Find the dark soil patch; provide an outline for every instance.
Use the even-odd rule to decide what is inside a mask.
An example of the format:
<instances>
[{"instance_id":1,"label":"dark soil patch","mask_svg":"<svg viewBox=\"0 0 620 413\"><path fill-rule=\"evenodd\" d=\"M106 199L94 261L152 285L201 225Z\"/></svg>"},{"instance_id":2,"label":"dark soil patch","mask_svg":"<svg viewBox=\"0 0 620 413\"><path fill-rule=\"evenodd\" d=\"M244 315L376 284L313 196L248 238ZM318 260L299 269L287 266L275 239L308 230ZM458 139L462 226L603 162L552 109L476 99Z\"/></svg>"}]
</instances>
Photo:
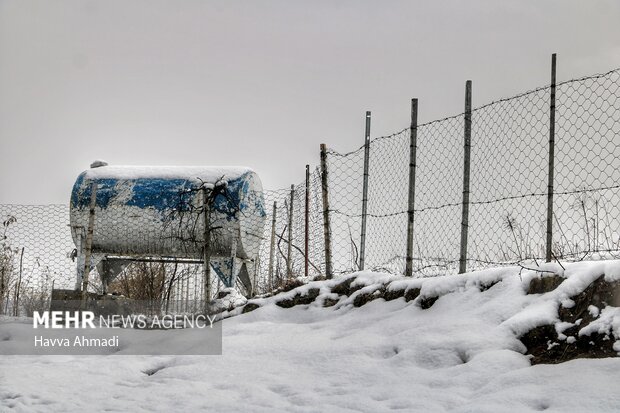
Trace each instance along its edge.
<instances>
[{"instance_id":1,"label":"dark soil patch","mask_svg":"<svg viewBox=\"0 0 620 413\"><path fill-rule=\"evenodd\" d=\"M290 308L294 306L301 305L307 305L313 302L319 294L320 289L316 288L313 288L308 290L307 294L303 295L300 293L298 293L293 297L289 299L284 299L276 302L276 305L283 308Z\"/></svg>"},{"instance_id":2,"label":"dark soil patch","mask_svg":"<svg viewBox=\"0 0 620 413\"><path fill-rule=\"evenodd\" d=\"M579 358L596 358L615 357L617 354L613 349L614 340L605 335L593 334L590 336L575 336L576 341L570 344L565 340L560 341L553 325L549 325L536 328L525 334L521 339L528 349L528 354L532 355L532 364L555 364ZM565 330L565 334L570 333Z\"/></svg>"},{"instance_id":3,"label":"dark soil patch","mask_svg":"<svg viewBox=\"0 0 620 413\"><path fill-rule=\"evenodd\" d=\"M407 302L414 300L419 296L421 291L420 288L409 288L411 289L407 289L404 295L406 303Z\"/></svg>"},{"instance_id":4,"label":"dark soil patch","mask_svg":"<svg viewBox=\"0 0 620 413\"><path fill-rule=\"evenodd\" d=\"M384 287L381 288L370 293L358 294L354 299L353 303L355 307L360 307L375 299L383 297L385 292Z\"/></svg>"},{"instance_id":5,"label":"dark soil patch","mask_svg":"<svg viewBox=\"0 0 620 413\"><path fill-rule=\"evenodd\" d=\"M431 307L436 302L439 297L435 296L436 297L422 297L420 300L420 307L423 309L427 309Z\"/></svg>"},{"instance_id":6,"label":"dark soil patch","mask_svg":"<svg viewBox=\"0 0 620 413\"><path fill-rule=\"evenodd\" d=\"M257 309L260 307L258 304L249 302L244 306L242 310L242 314L248 313Z\"/></svg>"},{"instance_id":7,"label":"dark soil patch","mask_svg":"<svg viewBox=\"0 0 620 413\"><path fill-rule=\"evenodd\" d=\"M588 308L590 305L595 306L600 310L608 305L613 305L620 288L620 282L609 283L604 280L603 274L591 284L581 293L571 298L576 304L570 308L561 307L559 311L559 316L562 321L567 321L572 323L579 319L582 319L581 325L586 325L594 319L590 314Z\"/></svg>"},{"instance_id":8,"label":"dark soil patch","mask_svg":"<svg viewBox=\"0 0 620 413\"><path fill-rule=\"evenodd\" d=\"M581 320L579 324L562 331L564 335L574 337L575 341L571 344L565 340L559 340L558 335L553 325L549 325L538 327L523 335L520 339L527 348L527 353L533 355L532 364L554 364L579 358L600 358L617 356L617 352L613 350L614 338L606 335L598 334L593 334L589 336L578 336L579 331L597 318L590 314L589 306L595 306L600 310L609 305L616 305L615 301L620 289L620 282L609 283L604 280L604 276L600 276L581 293L571 298L574 302L572 308L560 307L558 313L561 321L572 323ZM544 286L537 286L537 291L544 291L559 284L558 280L549 282Z\"/></svg>"},{"instance_id":9,"label":"dark soil patch","mask_svg":"<svg viewBox=\"0 0 620 413\"><path fill-rule=\"evenodd\" d=\"M339 299L329 298L325 298L323 302L323 307L331 307L338 303L339 301Z\"/></svg>"},{"instance_id":10,"label":"dark soil patch","mask_svg":"<svg viewBox=\"0 0 620 413\"><path fill-rule=\"evenodd\" d=\"M527 294L541 294L546 293L552 291L560 285L560 284L566 279L557 275L550 275L532 279L528 287Z\"/></svg>"},{"instance_id":11,"label":"dark soil patch","mask_svg":"<svg viewBox=\"0 0 620 413\"><path fill-rule=\"evenodd\" d=\"M387 301L391 301L405 296L405 289L389 290L388 290L386 286L386 290L384 294L384 299Z\"/></svg>"},{"instance_id":12,"label":"dark soil patch","mask_svg":"<svg viewBox=\"0 0 620 413\"><path fill-rule=\"evenodd\" d=\"M352 293L351 288L351 284L354 280L355 278L353 277L349 277L351 278L348 278L342 282L337 284L333 287L332 286L331 292L340 295L344 295L348 296Z\"/></svg>"},{"instance_id":13,"label":"dark soil patch","mask_svg":"<svg viewBox=\"0 0 620 413\"><path fill-rule=\"evenodd\" d=\"M488 290L502 281L500 280L493 280L495 281L485 282L481 283L478 288L479 288L480 292L483 292Z\"/></svg>"}]
</instances>

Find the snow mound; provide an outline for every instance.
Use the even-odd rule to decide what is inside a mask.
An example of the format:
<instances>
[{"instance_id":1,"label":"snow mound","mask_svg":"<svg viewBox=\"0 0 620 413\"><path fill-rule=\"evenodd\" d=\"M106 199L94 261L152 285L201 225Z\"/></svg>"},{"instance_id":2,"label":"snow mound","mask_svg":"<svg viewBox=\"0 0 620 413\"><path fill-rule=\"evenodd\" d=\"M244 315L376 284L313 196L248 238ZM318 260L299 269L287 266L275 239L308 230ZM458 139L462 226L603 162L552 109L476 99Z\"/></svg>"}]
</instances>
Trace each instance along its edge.
<instances>
[{"instance_id":1,"label":"snow mound","mask_svg":"<svg viewBox=\"0 0 620 413\"><path fill-rule=\"evenodd\" d=\"M503 268L433 279L409 279L384 274L365 272L307 284L271 297L251 299L243 305L222 313L223 356L178 356L0 357L0 411L9 410L34 412L127 411L204 411L310 412L321 411L370 412L406 411L437 412L533 412L537 411L572 412L614 412L618 410L617 381L620 359L574 360L557 365L541 364L533 366L529 348L523 341L531 331L549 331L550 341L542 343L546 352L567 351L598 335L607 335L609 344L618 336L617 305L598 298L610 289L605 262L567 264L560 275L547 272L548 268ZM545 280L552 289L530 294L530 283ZM0 341L16 339L0 320ZM545 278L561 277L550 285Z\"/></svg>"},{"instance_id":2,"label":"snow mound","mask_svg":"<svg viewBox=\"0 0 620 413\"><path fill-rule=\"evenodd\" d=\"M470 273L432 278L409 278L380 273L360 272L331 280L311 282L272 297L250 300L243 307L224 312L220 317L225 318L253 311L261 307L272 306L287 308L303 305L315 307L332 307L333 311L362 306L374 300L392 301L401 298L422 310L427 310L436 305L444 306L453 297L476 294L476 299L498 317L497 328L506 329L525 344L525 353L532 355L532 363L557 363L579 358L595 358L615 356L620 350L620 344L614 341L620 337L620 314L616 307L620 292L620 261L573 263L565 267L557 263L545 263L525 268L521 267L493 269ZM500 299L492 294L482 294L500 283L507 294ZM602 307L604 312L597 318Z\"/></svg>"}]
</instances>

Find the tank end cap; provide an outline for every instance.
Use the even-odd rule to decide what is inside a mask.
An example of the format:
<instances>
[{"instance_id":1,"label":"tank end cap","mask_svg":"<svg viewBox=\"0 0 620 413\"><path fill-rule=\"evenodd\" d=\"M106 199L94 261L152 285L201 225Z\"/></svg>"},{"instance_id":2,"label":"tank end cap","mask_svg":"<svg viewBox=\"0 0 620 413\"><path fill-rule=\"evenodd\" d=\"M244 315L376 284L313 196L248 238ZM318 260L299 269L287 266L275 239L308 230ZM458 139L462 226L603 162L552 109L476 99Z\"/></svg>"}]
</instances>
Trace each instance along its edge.
<instances>
[{"instance_id":1,"label":"tank end cap","mask_svg":"<svg viewBox=\"0 0 620 413\"><path fill-rule=\"evenodd\" d=\"M104 166L107 166L108 164L106 161L102 160L95 160L90 164L90 168L96 168Z\"/></svg>"}]
</instances>

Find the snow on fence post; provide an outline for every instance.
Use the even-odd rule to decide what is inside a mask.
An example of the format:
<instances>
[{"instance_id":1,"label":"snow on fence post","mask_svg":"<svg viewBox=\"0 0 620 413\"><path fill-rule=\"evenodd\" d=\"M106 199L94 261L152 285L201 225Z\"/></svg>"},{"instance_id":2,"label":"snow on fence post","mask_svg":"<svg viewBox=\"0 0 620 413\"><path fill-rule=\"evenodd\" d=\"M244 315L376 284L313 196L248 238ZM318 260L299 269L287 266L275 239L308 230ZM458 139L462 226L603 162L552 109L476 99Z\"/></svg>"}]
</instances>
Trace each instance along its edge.
<instances>
[{"instance_id":1,"label":"snow on fence post","mask_svg":"<svg viewBox=\"0 0 620 413\"><path fill-rule=\"evenodd\" d=\"M333 277L332 272L331 241L331 228L329 214L329 204L328 181L327 156L326 144L320 144L321 179L322 197L323 209L323 224L325 255L325 275L327 279L331 279Z\"/></svg>"},{"instance_id":2,"label":"snow on fence post","mask_svg":"<svg viewBox=\"0 0 620 413\"><path fill-rule=\"evenodd\" d=\"M89 208L89 217L85 245L84 258L85 256L82 283L82 293L81 298L82 302L81 305L84 310L86 307L86 302L88 295L88 289L89 277L91 266L92 244L94 231L96 199L97 193L97 183L93 181L91 185L91 194Z\"/></svg>"},{"instance_id":3,"label":"snow on fence post","mask_svg":"<svg viewBox=\"0 0 620 413\"><path fill-rule=\"evenodd\" d=\"M462 216L461 231L460 257L459 264L459 273L465 273L467 265L467 252L468 230L470 177L470 160L471 146L472 98L472 81L467 79L466 84L465 102L464 125L464 161L463 184Z\"/></svg>"},{"instance_id":4,"label":"snow on fence post","mask_svg":"<svg viewBox=\"0 0 620 413\"><path fill-rule=\"evenodd\" d=\"M305 186L305 212L304 210L305 218L305 222L304 245L304 276L308 278L309 272L308 273L309 266L309 206L310 198L309 194L310 178L309 165L306 165Z\"/></svg>"},{"instance_id":5,"label":"snow on fence post","mask_svg":"<svg viewBox=\"0 0 620 413\"><path fill-rule=\"evenodd\" d=\"M366 111L365 134L364 157L363 187L362 200L362 215L361 230L360 253L360 258L359 269L364 271L365 261L365 251L366 231L368 191L369 167L370 136L371 116L371 111Z\"/></svg>"},{"instance_id":6,"label":"snow on fence post","mask_svg":"<svg viewBox=\"0 0 620 413\"><path fill-rule=\"evenodd\" d=\"M554 183L554 157L555 135L555 122L556 100L556 54L552 54L551 74L550 103L549 144L548 185L547 208L546 239L546 261L550 263L552 256L552 238L553 203Z\"/></svg>"},{"instance_id":7,"label":"snow on fence post","mask_svg":"<svg viewBox=\"0 0 620 413\"><path fill-rule=\"evenodd\" d=\"M406 258L406 264L405 275L411 277L413 273L413 246L414 224L415 187L416 162L417 140L417 125L418 103L418 98L411 99L411 115L410 138L410 149L409 172L408 205L407 247Z\"/></svg>"},{"instance_id":8,"label":"snow on fence post","mask_svg":"<svg viewBox=\"0 0 620 413\"><path fill-rule=\"evenodd\" d=\"M273 291L273 273L274 263L275 241L276 215L277 207L277 203L278 202L274 201L273 206L272 219L271 236L269 257L268 278L269 291Z\"/></svg>"},{"instance_id":9,"label":"snow on fence post","mask_svg":"<svg viewBox=\"0 0 620 413\"><path fill-rule=\"evenodd\" d=\"M294 201L295 189L294 185L291 185L290 196L289 208L288 227L288 236L287 259L287 278L290 278L292 275L292 261L291 263L292 255L293 229L293 206Z\"/></svg>"}]
</instances>

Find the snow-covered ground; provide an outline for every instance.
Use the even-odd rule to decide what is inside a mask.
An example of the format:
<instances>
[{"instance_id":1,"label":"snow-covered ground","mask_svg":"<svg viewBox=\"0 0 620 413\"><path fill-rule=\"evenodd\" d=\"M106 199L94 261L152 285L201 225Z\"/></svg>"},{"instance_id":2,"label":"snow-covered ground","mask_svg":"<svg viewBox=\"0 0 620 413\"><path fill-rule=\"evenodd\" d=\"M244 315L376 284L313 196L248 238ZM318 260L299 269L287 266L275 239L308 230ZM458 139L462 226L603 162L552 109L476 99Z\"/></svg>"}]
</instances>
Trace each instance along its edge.
<instances>
[{"instance_id":1,"label":"snow-covered ground","mask_svg":"<svg viewBox=\"0 0 620 413\"><path fill-rule=\"evenodd\" d=\"M223 320L223 356L0 356L0 411L47 412L125 411L140 412L165 411L188 411L385 412L389 411L454 412L615 412L620 410L620 358L574 360L556 365L531 365L517 334L535 326L554 322L559 304L570 305L567 298L583 289L603 273L610 282L620 277L620 262L594 262L549 267L567 278L555 291L540 295L526 295L524 286L537 273L516 268L493 269L475 273L431 279L394 280L389 288L421 288L420 298L407 302L402 298L389 301L377 299L357 308L352 305L356 295L372 292L391 275L367 273L359 274L354 282L367 285L350 296L337 297L328 289L340 280L315 282L280 296L259 300L260 309ZM321 293L312 304L283 309L274 304L276 300L318 287ZM620 315L613 307L608 307L600 313L598 330L618 336ZM420 308L422 298L441 296L429 309ZM322 305L326 298L340 299L334 306L325 309ZM0 323L0 332L10 330L9 319ZM478 286L500 280L490 288L483 291Z\"/></svg>"}]
</instances>

